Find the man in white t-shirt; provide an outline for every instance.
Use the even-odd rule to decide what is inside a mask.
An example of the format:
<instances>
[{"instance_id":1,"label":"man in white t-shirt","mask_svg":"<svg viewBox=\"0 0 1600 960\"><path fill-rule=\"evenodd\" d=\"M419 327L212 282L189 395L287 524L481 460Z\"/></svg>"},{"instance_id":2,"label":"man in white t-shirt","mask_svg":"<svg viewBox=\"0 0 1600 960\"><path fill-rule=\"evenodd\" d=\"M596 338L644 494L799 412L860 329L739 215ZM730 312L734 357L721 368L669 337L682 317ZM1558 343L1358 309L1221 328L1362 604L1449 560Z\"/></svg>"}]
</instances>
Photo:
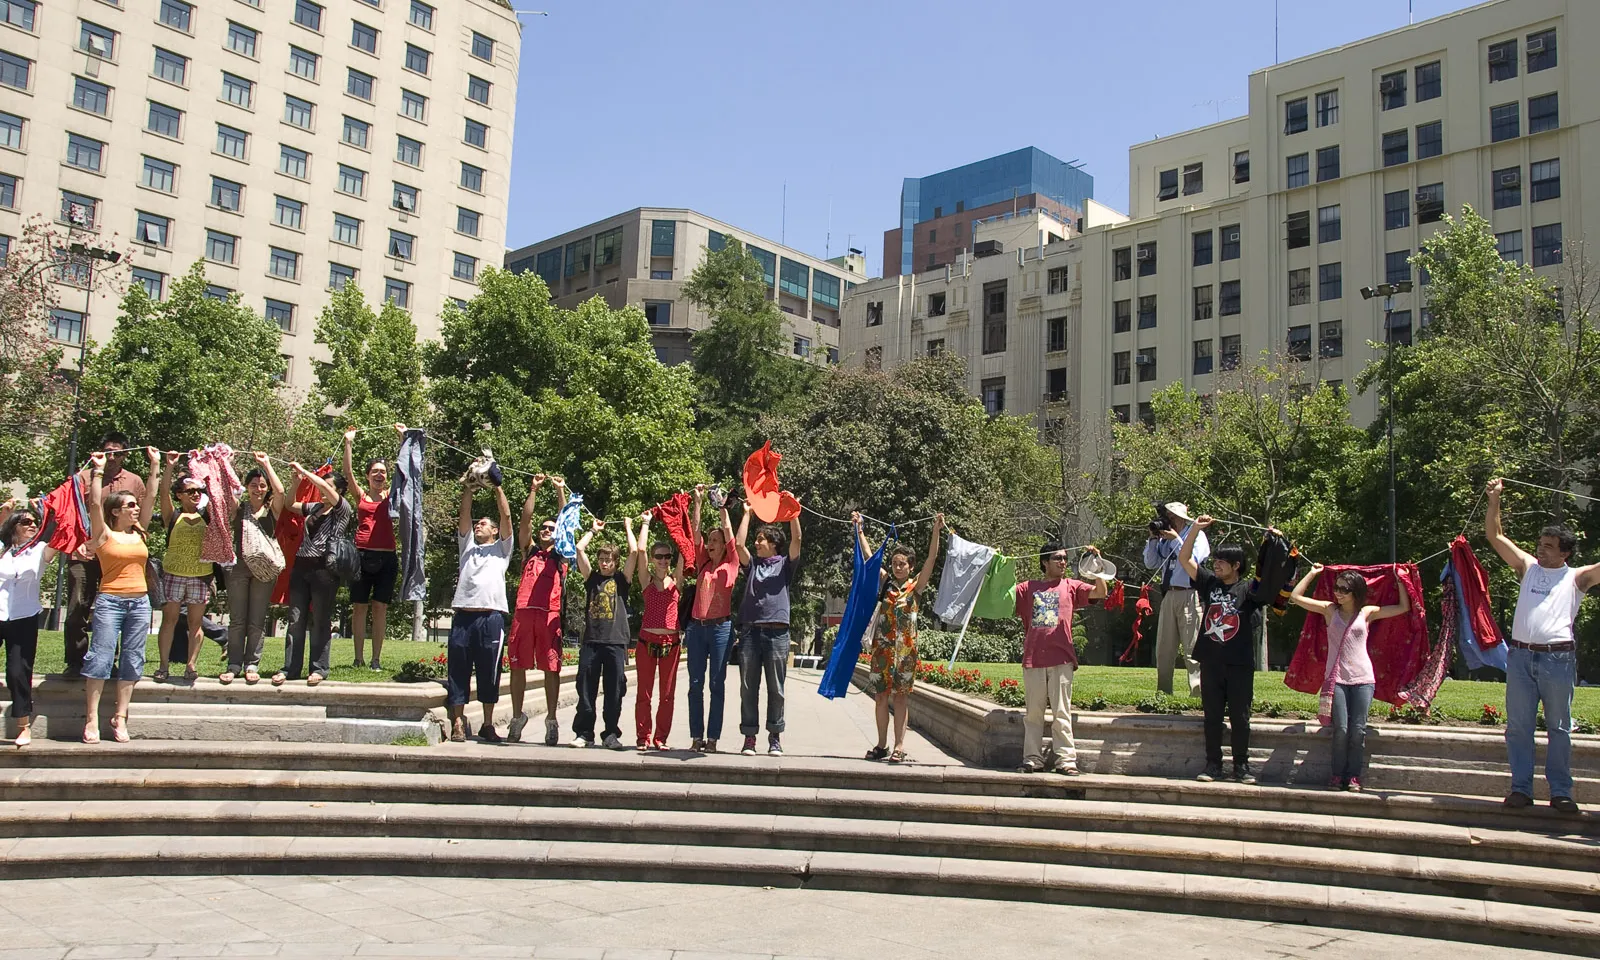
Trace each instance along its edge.
<instances>
[{"instance_id":1,"label":"man in white t-shirt","mask_svg":"<svg viewBox=\"0 0 1600 960\"><path fill-rule=\"evenodd\" d=\"M1486 535L1491 547L1522 577L1509 645L1506 686L1506 739L1513 786L1503 804L1510 808L1525 808L1532 805L1536 719L1542 702L1547 726L1547 754L1545 774L1554 810L1575 814L1580 810L1572 796L1571 753L1571 711L1576 675L1575 621L1584 593L1600 581L1600 563L1575 569L1567 564L1577 544L1574 534L1564 526L1548 526L1541 530L1535 554L1529 555L1504 535L1501 524L1502 479L1492 480L1487 488Z\"/></svg>"},{"instance_id":2,"label":"man in white t-shirt","mask_svg":"<svg viewBox=\"0 0 1600 960\"><path fill-rule=\"evenodd\" d=\"M499 512L499 524L487 518L473 519L473 487L465 476L458 523L459 577L452 604L454 610L447 650L447 706L452 724L450 740L464 742L467 730L464 714L471 682L475 674L478 701L483 705L483 721L477 736L486 743L502 742L494 727L493 715L498 696L507 604L506 575L514 551L510 506L502 487L499 466L491 464L486 476L493 487Z\"/></svg>"}]
</instances>

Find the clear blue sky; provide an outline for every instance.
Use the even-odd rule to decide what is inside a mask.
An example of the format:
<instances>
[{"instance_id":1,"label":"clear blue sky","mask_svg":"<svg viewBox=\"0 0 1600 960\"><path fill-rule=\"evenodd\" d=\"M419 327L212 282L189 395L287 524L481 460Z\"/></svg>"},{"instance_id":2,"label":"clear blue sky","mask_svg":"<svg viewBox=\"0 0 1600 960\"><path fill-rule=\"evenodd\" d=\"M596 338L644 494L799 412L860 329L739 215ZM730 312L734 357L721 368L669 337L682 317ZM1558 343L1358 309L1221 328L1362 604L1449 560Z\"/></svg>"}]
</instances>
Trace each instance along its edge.
<instances>
[{"instance_id":1,"label":"clear blue sky","mask_svg":"<svg viewBox=\"0 0 1600 960\"><path fill-rule=\"evenodd\" d=\"M519 9L548 9L549 17L525 16L507 245L515 248L641 205L688 207L818 256L840 254L849 244L866 251L871 275L881 274L882 233L896 224L901 181L1032 144L1064 160L1081 160L1095 179L1095 198L1126 211L1127 145L1245 113L1248 73L1274 62L1274 0L1038 0L923 0L806 0L513 0ZM1407 0L1281 0L1279 58L1288 60L1407 24ZM1465 0L1414 0L1417 21L1473 5Z\"/></svg>"}]
</instances>

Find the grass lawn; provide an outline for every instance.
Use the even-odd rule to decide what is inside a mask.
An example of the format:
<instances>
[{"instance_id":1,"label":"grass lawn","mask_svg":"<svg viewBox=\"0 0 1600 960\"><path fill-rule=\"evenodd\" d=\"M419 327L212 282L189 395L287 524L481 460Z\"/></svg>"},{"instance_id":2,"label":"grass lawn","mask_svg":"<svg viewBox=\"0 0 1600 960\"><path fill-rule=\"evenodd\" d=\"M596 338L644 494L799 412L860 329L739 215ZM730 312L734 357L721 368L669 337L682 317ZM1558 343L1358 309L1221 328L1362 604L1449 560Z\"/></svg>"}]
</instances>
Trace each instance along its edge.
<instances>
[{"instance_id":1,"label":"grass lawn","mask_svg":"<svg viewBox=\"0 0 1600 960\"><path fill-rule=\"evenodd\" d=\"M432 658L444 650L444 644L391 639L385 642L382 657L383 671L373 671L364 667L353 667L354 655L353 640L336 638L331 643L329 680L356 682L391 681L403 662L421 658ZM62 632L41 630L34 672L39 675L60 673L65 668ZM224 647L205 640L198 662L199 673L205 677L215 677L226 668ZM283 666L284 644L282 637L270 637L265 640L260 668L263 681ZM157 639L153 634L147 643L145 675L152 675L159 665ZM173 670L174 675L181 677L183 667L180 662ZM369 644L365 654L370 660L371 652Z\"/></svg>"},{"instance_id":2,"label":"grass lawn","mask_svg":"<svg viewBox=\"0 0 1600 960\"><path fill-rule=\"evenodd\" d=\"M1099 697L1109 708L1132 707L1156 697L1156 668L1085 666L1076 671L1073 687L1073 703L1080 709L1088 708ZM1484 703L1504 712L1505 684L1447 679L1434 701L1433 714L1456 721L1478 722ZM1293 691L1284 685L1282 672L1260 672L1255 677L1255 714L1303 715L1314 719L1318 697ZM1588 725L1600 724L1600 687L1580 687L1575 691L1573 718ZM1022 680L1021 664L981 663L957 663L959 669L976 669L997 684L1003 679ZM1180 696L1164 699L1166 706L1187 711L1200 711L1200 699ZM1374 701L1371 713L1372 718L1388 718L1390 705ZM1175 682L1180 685L1185 682L1181 671L1175 671Z\"/></svg>"}]
</instances>

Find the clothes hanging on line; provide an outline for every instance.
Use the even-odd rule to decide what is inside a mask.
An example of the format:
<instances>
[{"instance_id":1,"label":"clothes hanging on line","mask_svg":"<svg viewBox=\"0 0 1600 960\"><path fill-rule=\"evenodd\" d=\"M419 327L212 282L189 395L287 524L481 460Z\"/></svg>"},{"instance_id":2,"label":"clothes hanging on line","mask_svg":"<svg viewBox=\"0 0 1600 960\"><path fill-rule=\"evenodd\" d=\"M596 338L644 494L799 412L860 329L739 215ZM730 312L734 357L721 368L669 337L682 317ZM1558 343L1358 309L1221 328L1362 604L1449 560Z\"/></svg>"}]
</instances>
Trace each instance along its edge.
<instances>
[{"instance_id":1,"label":"clothes hanging on line","mask_svg":"<svg viewBox=\"0 0 1600 960\"><path fill-rule=\"evenodd\" d=\"M692 518L690 496L684 492L679 492L656 506L652 512L655 519L660 521L687 565L692 567L696 555L691 524Z\"/></svg>"},{"instance_id":2,"label":"clothes hanging on line","mask_svg":"<svg viewBox=\"0 0 1600 960\"><path fill-rule=\"evenodd\" d=\"M1459 535L1451 542L1449 567L1454 571L1458 595L1465 609L1464 626L1469 630L1478 647L1485 650L1504 643L1498 623L1493 616L1487 574L1465 537Z\"/></svg>"},{"instance_id":3,"label":"clothes hanging on line","mask_svg":"<svg viewBox=\"0 0 1600 960\"><path fill-rule=\"evenodd\" d=\"M949 536L942 568L939 589L932 608L935 615L947 624L965 622L983 586L987 570L996 553L993 548L965 540L953 532Z\"/></svg>"},{"instance_id":4,"label":"clothes hanging on line","mask_svg":"<svg viewBox=\"0 0 1600 960\"><path fill-rule=\"evenodd\" d=\"M1151 583L1146 583L1141 588L1139 596L1134 605L1135 615L1130 643L1119 658L1119 664L1130 664L1135 660L1142 637L1142 629L1145 619L1153 613L1154 609L1151 599ZM1122 590L1120 582L1117 589Z\"/></svg>"},{"instance_id":5,"label":"clothes hanging on line","mask_svg":"<svg viewBox=\"0 0 1600 960\"><path fill-rule=\"evenodd\" d=\"M870 558L863 558L859 537L853 537L853 575L844 610L827 667L818 688L819 694L830 699L844 696L847 692L862 649L865 634L872 621L877 604L880 576L884 554L892 541L887 538Z\"/></svg>"},{"instance_id":6,"label":"clothes hanging on line","mask_svg":"<svg viewBox=\"0 0 1600 960\"><path fill-rule=\"evenodd\" d=\"M409 428L404 433L396 459L396 468L387 503L388 514L398 535L401 566L401 600L411 602L425 600L427 588L425 568L425 541L423 501L426 434L421 428Z\"/></svg>"},{"instance_id":7,"label":"clothes hanging on line","mask_svg":"<svg viewBox=\"0 0 1600 960\"><path fill-rule=\"evenodd\" d=\"M1299 551L1285 537L1268 532L1259 547L1256 568L1256 577L1252 584L1251 595L1261 606L1271 608L1273 613L1279 616L1286 614L1299 563Z\"/></svg>"},{"instance_id":8,"label":"clothes hanging on line","mask_svg":"<svg viewBox=\"0 0 1600 960\"><path fill-rule=\"evenodd\" d=\"M1107 611L1124 609L1125 601L1125 586L1123 582L1115 579L1112 583L1107 596L1104 601L1104 607Z\"/></svg>"},{"instance_id":9,"label":"clothes hanging on line","mask_svg":"<svg viewBox=\"0 0 1600 960\"><path fill-rule=\"evenodd\" d=\"M237 559L234 549L229 505L237 505L245 488L233 468L232 459L234 452L228 444L219 442L198 450L190 450L188 465L189 475L201 483L210 502L205 531L199 555L201 560L228 565L235 563Z\"/></svg>"},{"instance_id":10,"label":"clothes hanging on line","mask_svg":"<svg viewBox=\"0 0 1600 960\"><path fill-rule=\"evenodd\" d=\"M283 551L285 566L274 587L272 602L276 604L284 604L288 602L290 579L297 553L305 534L305 517L286 509L277 519L275 526L275 537ZM320 502L322 496L321 491L311 480L302 477L297 483L294 493L294 502L304 504ZM333 469L331 464L325 464L314 471L317 476L326 478L332 475Z\"/></svg>"},{"instance_id":11,"label":"clothes hanging on line","mask_svg":"<svg viewBox=\"0 0 1600 960\"><path fill-rule=\"evenodd\" d=\"M583 508L583 498L581 494L569 493L568 501L558 513L555 521L554 546L558 553L570 562L575 561L577 553L576 548L577 531L581 523L581 512Z\"/></svg>"},{"instance_id":12,"label":"clothes hanging on line","mask_svg":"<svg viewBox=\"0 0 1600 960\"><path fill-rule=\"evenodd\" d=\"M1504 642L1489 607L1489 598L1486 589L1480 594L1468 586L1472 573L1464 575L1453 548L1451 558L1447 563L1441 577L1452 600L1451 607L1456 619L1456 646L1469 670L1490 667L1505 672L1508 661L1508 646ZM1467 545L1465 563L1481 574L1483 570ZM1489 644L1484 644L1485 633L1479 631L1489 631L1492 638Z\"/></svg>"},{"instance_id":13,"label":"clothes hanging on line","mask_svg":"<svg viewBox=\"0 0 1600 960\"><path fill-rule=\"evenodd\" d=\"M41 520L40 527L41 535L54 524L48 544L52 548L68 556L89 540L90 525L87 508L75 476L71 476L40 501Z\"/></svg>"},{"instance_id":14,"label":"clothes hanging on line","mask_svg":"<svg viewBox=\"0 0 1600 960\"><path fill-rule=\"evenodd\" d=\"M1429 654L1429 644L1424 612L1424 599L1418 568L1414 562L1400 565L1330 565L1325 567L1314 591L1317 599L1333 601L1332 587L1338 575L1346 571L1353 571L1363 576L1368 586L1368 604L1382 606L1398 603L1400 588L1406 589L1410 600L1410 611L1404 616L1377 621L1370 628L1368 650L1376 674L1375 699L1392 704L1400 703L1399 695L1417 676ZM1284 681L1291 689L1310 694L1318 694L1325 679L1330 646L1326 618L1308 615Z\"/></svg>"},{"instance_id":15,"label":"clothes hanging on line","mask_svg":"<svg viewBox=\"0 0 1600 960\"><path fill-rule=\"evenodd\" d=\"M787 522L799 516L801 509L799 502L790 492L781 490L777 473L781 455L771 449L771 442L767 441L761 449L750 455L743 468L744 497L750 507L763 523Z\"/></svg>"},{"instance_id":16,"label":"clothes hanging on line","mask_svg":"<svg viewBox=\"0 0 1600 960\"><path fill-rule=\"evenodd\" d=\"M974 605L973 617L984 619L1002 619L1016 616L1017 559L996 553L988 566L983 583Z\"/></svg>"}]
</instances>

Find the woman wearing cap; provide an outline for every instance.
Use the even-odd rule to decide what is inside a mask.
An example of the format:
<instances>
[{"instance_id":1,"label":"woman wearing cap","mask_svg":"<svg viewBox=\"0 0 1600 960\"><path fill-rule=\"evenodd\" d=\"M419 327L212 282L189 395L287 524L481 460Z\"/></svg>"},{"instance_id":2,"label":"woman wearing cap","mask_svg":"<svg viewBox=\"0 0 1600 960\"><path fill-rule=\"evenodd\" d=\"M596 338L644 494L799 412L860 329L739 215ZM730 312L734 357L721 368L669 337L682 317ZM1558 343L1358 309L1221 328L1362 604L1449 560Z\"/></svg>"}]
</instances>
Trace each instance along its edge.
<instances>
[{"instance_id":1,"label":"woman wearing cap","mask_svg":"<svg viewBox=\"0 0 1600 960\"><path fill-rule=\"evenodd\" d=\"M1075 610L1092 600L1104 598L1116 571L1103 561L1085 564L1084 574L1091 577L1093 584L1068 577L1068 552L1052 544L1041 554L1042 578L1017 583L1016 611L1024 626L1023 675L1026 704L1022 772L1034 773L1047 768L1047 759L1043 748L1044 714L1047 701L1052 714L1050 771L1068 776L1079 774L1071 725L1071 687L1078 660L1072 633L1072 620ZM1085 549L1099 559L1099 550L1091 545Z\"/></svg>"},{"instance_id":2,"label":"woman wearing cap","mask_svg":"<svg viewBox=\"0 0 1600 960\"><path fill-rule=\"evenodd\" d=\"M40 582L44 568L58 553L40 538L40 515L30 506L17 507L15 500L6 500L0 507L0 583L0 636L3 640L6 660L6 681L11 704L9 714L19 723L15 743L19 748L31 742L30 725L33 712L32 675L41 613Z\"/></svg>"},{"instance_id":3,"label":"woman wearing cap","mask_svg":"<svg viewBox=\"0 0 1600 960\"><path fill-rule=\"evenodd\" d=\"M879 743L866 754L866 759L902 763L909 759L904 747L910 695L920 661L917 645L920 596L930 579L940 548L944 517L940 512L934 518L927 555L920 571L912 577L913 552L908 546L898 545L892 549L888 569L880 569L880 592L870 652L870 671ZM851 515L862 554L871 555L864 532L860 512ZM894 728L894 749L887 748L891 699L893 704Z\"/></svg>"},{"instance_id":4,"label":"woman wearing cap","mask_svg":"<svg viewBox=\"0 0 1600 960\"><path fill-rule=\"evenodd\" d=\"M178 478L174 490L173 471L181 455L176 451L167 451L157 500L166 517L166 546L162 561L162 619L158 642L160 665L152 678L158 682L167 681L169 674L169 657L180 612L186 615L187 641L185 680L192 683L197 677L197 662L203 640L202 621L211 597L212 562L200 559L208 521L201 509L204 487L198 479L186 475ZM178 503L176 511L171 510L174 497Z\"/></svg>"}]
</instances>

